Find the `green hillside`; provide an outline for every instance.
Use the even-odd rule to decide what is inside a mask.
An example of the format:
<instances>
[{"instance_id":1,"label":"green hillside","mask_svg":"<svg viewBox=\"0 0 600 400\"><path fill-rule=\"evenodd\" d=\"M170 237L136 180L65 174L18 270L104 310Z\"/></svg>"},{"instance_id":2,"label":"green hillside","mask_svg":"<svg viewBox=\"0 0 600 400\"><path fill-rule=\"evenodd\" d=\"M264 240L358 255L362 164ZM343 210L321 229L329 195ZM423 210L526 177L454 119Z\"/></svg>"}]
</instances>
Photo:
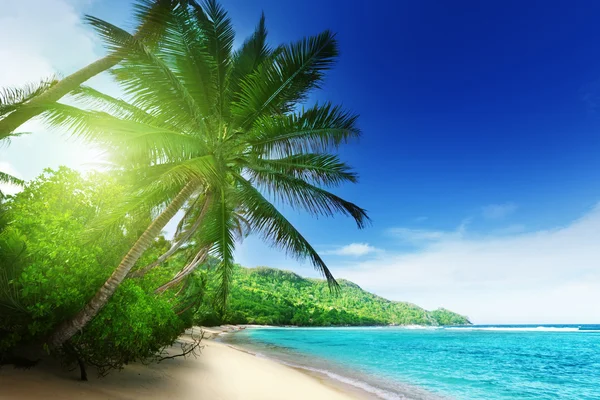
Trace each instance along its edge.
<instances>
[{"instance_id":1,"label":"green hillside","mask_svg":"<svg viewBox=\"0 0 600 400\"><path fill-rule=\"evenodd\" d=\"M262 267L250 269L240 267L235 270L228 310L223 318L218 318L209 307L199 309L197 315L198 323L210 325L220 323L316 326L355 325L447 325L470 324L468 318L444 309L429 311L410 303L391 301L365 291L355 284L345 280L339 280L341 289L338 295L331 292L324 280L303 278L292 272Z\"/></svg>"}]
</instances>

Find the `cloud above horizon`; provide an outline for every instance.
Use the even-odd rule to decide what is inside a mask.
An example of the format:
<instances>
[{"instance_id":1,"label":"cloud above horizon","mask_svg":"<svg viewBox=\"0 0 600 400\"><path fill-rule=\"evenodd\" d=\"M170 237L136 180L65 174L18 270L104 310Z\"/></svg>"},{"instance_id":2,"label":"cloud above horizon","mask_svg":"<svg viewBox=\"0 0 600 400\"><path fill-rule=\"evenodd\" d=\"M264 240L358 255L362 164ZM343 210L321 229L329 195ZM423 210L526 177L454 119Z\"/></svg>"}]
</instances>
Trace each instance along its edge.
<instances>
[{"instance_id":1,"label":"cloud above horizon","mask_svg":"<svg viewBox=\"0 0 600 400\"><path fill-rule=\"evenodd\" d=\"M83 67L101 56L98 39L91 29L83 23L80 17L90 0L33 0L25 2L18 0L7 0L0 3L0 36L11 39L0 44L0 87L20 87L53 76L65 76ZM21 178L28 180L40 174L44 168L64 165L83 171L93 168L92 163L101 161L99 149L65 135L47 129L39 119L33 119L21 126L17 131L33 133L13 139L9 146L0 146L0 159L4 164L5 172L18 171ZM99 76L92 79L89 84L103 90L113 87L108 76ZM15 188L9 188L13 193Z\"/></svg>"},{"instance_id":2,"label":"cloud above horizon","mask_svg":"<svg viewBox=\"0 0 600 400\"><path fill-rule=\"evenodd\" d=\"M347 256L358 257L379 252L380 250L372 246L367 243L351 243L351 244L340 247L332 250L328 250L320 252L323 255L328 255Z\"/></svg>"},{"instance_id":3,"label":"cloud above horizon","mask_svg":"<svg viewBox=\"0 0 600 400\"><path fill-rule=\"evenodd\" d=\"M531 232L519 232L520 226L515 226L510 234L499 234L476 235L460 229L448 232L397 228L391 231L399 234L398 238L420 244L417 250L408 253L386 249L385 255L377 255L366 260L332 266L337 276L346 278L377 294L396 300L407 300L428 308L445 307L468 315L477 323L559 322L568 323L598 322L600 318L600 250L600 203L582 217L565 226Z\"/></svg>"},{"instance_id":4,"label":"cloud above horizon","mask_svg":"<svg viewBox=\"0 0 600 400\"><path fill-rule=\"evenodd\" d=\"M419 246L420 245L442 241L455 239L459 239L465 235L466 229L471 220L469 217L461 222L461 223L454 231L448 231L424 229L417 229L402 227L388 229L387 233L397 238L401 241L405 243Z\"/></svg>"},{"instance_id":5,"label":"cloud above horizon","mask_svg":"<svg viewBox=\"0 0 600 400\"><path fill-rule=\"evenodd\" d=\"M0 67L0 87L18 85L33 82L37 82L41 79L63 72L74 70L84 66L86 62L93 61L97 56L95 52L95 41L93 33L83 25L78 12L75 7L76 3L72 1L60 0L33 0L25 2L16 0L10 0L0 4L0 35L11 40L5 40L0 47L0 57L3 61ZM22 32L18 36L15 32ZM27 29L23 31L25 25Z\"/></svg>"}]
</instances>

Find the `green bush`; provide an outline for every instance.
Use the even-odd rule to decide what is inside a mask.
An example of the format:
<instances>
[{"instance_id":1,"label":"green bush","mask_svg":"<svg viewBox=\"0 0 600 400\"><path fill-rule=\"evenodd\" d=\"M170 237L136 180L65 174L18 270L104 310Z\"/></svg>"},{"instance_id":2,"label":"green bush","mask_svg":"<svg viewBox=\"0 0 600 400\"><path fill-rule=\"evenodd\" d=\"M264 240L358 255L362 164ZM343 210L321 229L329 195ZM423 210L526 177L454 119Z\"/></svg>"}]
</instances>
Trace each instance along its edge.
<instances>
[{"instance_id":1,"label":"green bush","mask_svg":"<svg viewBox=\"0 0 600 400\"><path fill-rule=\"evenodd\" d=\"M172 344L187 326L184 321L175 314L170 303L167 298L148 293L132 280L127 280L119 288L109 302L84 330L81 334L75 336L72 341L80 356L91 364L104 368L118 368L127 363L138 360L145 360L154 356L166 345Z\"/></svg>"},{"instance_id":2,"label":"green bush","mask_svg":"<svg viewBox=\"0 0 600 400\"><path fill-rule=\"evenodd\" d=\"M89 226L94 226L99 216L109 215L123 198L123 187L103 174L94 174L85 178L73 170L62 167L57 170L47 170L39 177L26 185L23 191L2 204L3 211L0 220L0 354L20 344L32 343L43 344L51 332L63 321L78 312L90 299L110 275L136 237L139 227L124 217L121 226L106 235L95 235L91 241ZM202 296L205 280L201 271L190 276L184 288L176 294L173 289L157 296L153 291L171 277L187 260L174 256L166 265L153 270L141 279L126 279L108 303L82 332L73 337L65 355L72 361L75 349L80 358L105 370L109 368L118 368L130 361L150 359L165 346L171 344L185 328L191 326L194 306ZM140 260L140 267L152 261L170 247L171 243L160 236Z\"/></svg>"}]
</instances>

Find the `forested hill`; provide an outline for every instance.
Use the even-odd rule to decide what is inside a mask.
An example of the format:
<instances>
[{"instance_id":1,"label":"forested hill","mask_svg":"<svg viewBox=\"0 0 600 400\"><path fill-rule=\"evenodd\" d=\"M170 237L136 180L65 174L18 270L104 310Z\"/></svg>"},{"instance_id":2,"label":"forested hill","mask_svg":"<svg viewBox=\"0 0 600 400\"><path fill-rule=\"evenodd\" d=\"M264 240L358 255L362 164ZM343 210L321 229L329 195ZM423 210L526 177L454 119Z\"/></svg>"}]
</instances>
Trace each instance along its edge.
<instances>
[{"instance_id":1,"label":"forested hill","mask_svg":"<svg viewBox=\"0 0 600 400\"><path fill-rule=\"evenodd\" d=\"M262 267L250 269L238 267L235 271L228 311L224 319L218 322L237 324L243 323L258 324L312 326L351 325L447 325L470 324L468 318L444 309L429 311L410 303L391 301L365 291L351 281L339 280L341 289L338 295L331 292L325 280L304 278L292 272ZM212 318L207 309L206 319Z\"/></svg>"}]
</instances>

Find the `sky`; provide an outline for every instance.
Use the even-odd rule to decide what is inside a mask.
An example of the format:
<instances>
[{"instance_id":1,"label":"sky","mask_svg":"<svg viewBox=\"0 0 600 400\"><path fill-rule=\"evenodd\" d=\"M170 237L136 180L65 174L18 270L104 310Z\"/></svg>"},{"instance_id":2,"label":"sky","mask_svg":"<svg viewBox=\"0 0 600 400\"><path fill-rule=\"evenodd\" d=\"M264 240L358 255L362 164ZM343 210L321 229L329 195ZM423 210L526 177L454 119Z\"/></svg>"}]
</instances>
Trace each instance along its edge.
<instances>
[{"instance_id":1,"label":"sky","mask_svg":"<svg viewBox=\"0 0 600 400\"><path fill-rule=\"evenodd\" d=\"M266 0L262 1L222 0L236 27L238 45L250 34L264 10L271 44L287 43L329 28L337 33L341 56L322 89L308 101L329 100L360 114L361 139L341 149L341 154L360 174L359 184L340 187L337 193L367 209L373 224L361 231L348 218L317 219L285 209L286 214L321 253L336 277L350 279L365 289L392 300L409 301L429 309L445 307L469 316L474 323L600 323L600 75L600 2L540 1L410 1ZM120 0L0 0L0 36L11 39L0 42L0 87L18 85L54 74L64 76L105 54L101 44L80 16L90 14L131 29L131 2ZM30 180L45 167L64 164L84 171L93 168L101 153L58 132L51 132L34 120L20 128L32 134L14 140L9 147L0 148L0 169ZM293 260L249 236L237 250L237 261L248 267L263 265L292 270L304 276L318 277L310 264ZM98 76L90 84L111 94L119 91L106 76Z\"/></svg>"}]
</instances>

